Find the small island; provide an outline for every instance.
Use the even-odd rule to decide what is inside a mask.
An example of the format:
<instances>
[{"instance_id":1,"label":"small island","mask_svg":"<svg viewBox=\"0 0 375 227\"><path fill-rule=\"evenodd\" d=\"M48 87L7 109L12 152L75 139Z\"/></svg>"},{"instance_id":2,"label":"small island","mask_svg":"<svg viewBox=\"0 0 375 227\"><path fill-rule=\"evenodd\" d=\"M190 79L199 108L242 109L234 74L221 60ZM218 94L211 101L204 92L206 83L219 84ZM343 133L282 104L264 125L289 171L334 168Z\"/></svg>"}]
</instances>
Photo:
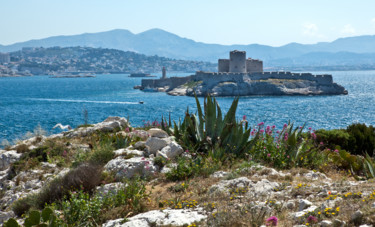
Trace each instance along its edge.
<instances>
[{"instance_id":1,"label":"small island","mask_svg":"<svg viewBox=\"0 0 375 227\"><path fill-rule=\"evenodd\" d=\"M170 95L179 96L204 96L208 95L215 96L241 96L264 95L345 95L349 93L344 87L333 82L332 75L327 74L321 75L314 75L310 73L295 73L282 71L276 72L263 72L263 61L250 58L246 59L246 52L234 50L230 52L230 59L218 59L218 72L208 72L198 71L193 75L185 77L173 77L167 78L164 76L159 79L143 79L141 85L134 87L146 91L163 91Z\"/></svg>"}]
</instances>

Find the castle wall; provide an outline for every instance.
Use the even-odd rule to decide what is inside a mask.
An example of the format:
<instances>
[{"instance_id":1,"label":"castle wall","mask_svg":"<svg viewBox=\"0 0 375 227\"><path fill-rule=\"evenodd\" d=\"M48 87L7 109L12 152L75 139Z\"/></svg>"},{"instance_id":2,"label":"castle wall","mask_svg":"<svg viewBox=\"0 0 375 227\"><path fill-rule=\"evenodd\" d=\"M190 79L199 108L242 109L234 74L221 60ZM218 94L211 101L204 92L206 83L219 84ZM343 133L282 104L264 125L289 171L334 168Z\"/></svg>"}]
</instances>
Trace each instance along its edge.
<instances>
[{"instance_id":1,"label":"castle wall","mask_svg":"<svg viewBox=\"0 0 375 227\"><path fill-rule=\"evenodd\" d=\"M248 58L250 59L246 59L246 72L249 73L259 72L263 72L263 62L259 60L252 59Z\"/></svg>"},{"instance_id":2,"label":"castle wall","mask_svg":"<svg viewBox=\"0 0 375 227\"><path fill-rule=\"evenodd\" d=\"M186 83L187 82L191 80L191 76L186 76L188 77L174 77L168 78L162 79L164 78L158 79L142 79L141 84L142 87L145 88L150 88L165 87L167 86L171 88L174 88Z\"/></svg>"},{"instance_id":3,"label":"castle wall","mask_svg":"<svg viewBox=\"0 0 375 227\"><path fill-rule=\"evenodd\" d=\"M218 72L229 72L229 66L230 62L229 59L218 59Z\"/></svg>"},{"instance_id":4,"label":"castle wall","mask_svg":"<svg viewBox=\"0 0 375 227\"><path fill-rule=\"evenodd\" d=\"M232 51L231 50L230 55L229 72L240 73L246 73L246 52L244 51L238 51L234 50L236 51Z\"/></svg>"},{"instance_id":5,"label":"castle wall","mask_svg":"<svg viewBox=\"0 0 375 227\"><path fill-rule=\"evenodd\" d=\"M224 73L202 72L197 72L191 79L198 81L203 81L207 84L225 82L229 82L229 81L233 82L247 80L258 80L275 79L306 80L315 81L320 84L324 84L328 85L333 83L332 75L325 74L323 75L314 75L310 73L302 73L280 72L273 72L251 73Z\"/></svg>"}]
</instances>

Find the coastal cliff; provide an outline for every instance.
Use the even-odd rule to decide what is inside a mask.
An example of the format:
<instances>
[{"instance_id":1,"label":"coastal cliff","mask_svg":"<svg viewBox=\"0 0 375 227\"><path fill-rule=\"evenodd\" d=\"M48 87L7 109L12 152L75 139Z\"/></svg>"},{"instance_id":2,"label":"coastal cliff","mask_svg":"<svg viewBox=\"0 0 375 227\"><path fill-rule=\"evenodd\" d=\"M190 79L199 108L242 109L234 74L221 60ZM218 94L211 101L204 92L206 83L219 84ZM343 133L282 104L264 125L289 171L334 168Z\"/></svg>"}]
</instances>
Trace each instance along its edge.
<instances>
[{"instance_id":1,"label":"coastal cliff","mask_svg":"<svg viewBox=\"0 0 375 227\"><path fill-rule=\"evenodd\" d=\"M267 80L241 81L231 81L212 83L197 82L194 86L189 86L188 83L177 87L168 91L168 95L182 96L180 95L194 96L195 93L198 96L204 96L208 95L215 96L240 96L263 95L333 95L348 94L344 87L335 83L327 84L321 84L317 81L301 80L273 79L265 79Z\"/></svg>"}]
</instances>

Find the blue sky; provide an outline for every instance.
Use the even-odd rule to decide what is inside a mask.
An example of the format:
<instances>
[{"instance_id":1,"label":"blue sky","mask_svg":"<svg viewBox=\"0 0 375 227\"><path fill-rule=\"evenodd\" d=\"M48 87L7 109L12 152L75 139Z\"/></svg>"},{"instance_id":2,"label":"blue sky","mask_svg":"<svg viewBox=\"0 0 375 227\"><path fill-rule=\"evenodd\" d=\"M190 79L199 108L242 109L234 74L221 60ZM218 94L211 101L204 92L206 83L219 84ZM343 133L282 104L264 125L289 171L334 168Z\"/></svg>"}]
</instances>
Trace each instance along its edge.
<instances>
[{"instance_id":1,"label":"blue sky","mask_svg":"<svg viewBox=\"0 0 375 227\"><path fill-rule=\"evenodd\" d=\"M358 1L350 0L307 0L231 0L119 0L0 0L0 44L5 45L17 42L59 35L68 35L106 31L114 29L127 29L134 33L138 33L153 28L159 28L196 41L208 43L231 44L250 44L255 43L276 46L284 45L291 42L308 43L314 43L324 41L332 41L341 37L375 34L375 0L362 0Z\"/></svg>"}]
</instances>

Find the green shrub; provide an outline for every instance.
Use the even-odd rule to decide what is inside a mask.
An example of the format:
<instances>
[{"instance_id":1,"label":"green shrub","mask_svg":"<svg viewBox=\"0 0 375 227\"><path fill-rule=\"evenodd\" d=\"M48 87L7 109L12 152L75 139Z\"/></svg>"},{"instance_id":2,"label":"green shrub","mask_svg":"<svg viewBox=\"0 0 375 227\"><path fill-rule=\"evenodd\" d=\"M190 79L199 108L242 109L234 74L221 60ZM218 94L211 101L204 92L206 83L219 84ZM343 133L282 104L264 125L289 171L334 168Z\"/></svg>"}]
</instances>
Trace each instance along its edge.
<instances>
[{"instance_id":1,"label":"green shrub","mask_svg":"<svg viewBox=\"0 0 375 227\"><path fill-rule=\"evenodd\" d=\"M158 156L154 158L154 164L158 166L160 167L158 168L162 168L167 164L168 160L165 158L161 156Z\"/></svg>"},{"instance_id":2,"label":"green shrub","mask_svg":"<svg viewBox=\"0 0 375 227\"><path fill-rule=\"evenodd\" d=\"M65 223L71 226L98 226L101 222L100 218L101 210L103 206L103 198L99 196L93 196L91 199L89 194L82 191L76 192L71 192L69 198L70 199L61 202L61 209L64 215L64 219Z\"/></svg>"},{"instance_id":3,"label":"green shrub","mask_svg":"<svg viewBox=\"0 0 375 227\"><path fill-rule=\"evenodd\" d=\"M16 149L17 153L26 153L30 151L28 146L25 144L21 144L17 146Z\"/></svg>"},{"instance_id":4,"label":"green shrub","mask_svg":"<svg viewBox=\"0 0 375 227\"><path fill-rule=\"evenodd\" d=\"M92 153L90 158L89 161L94 164L100 165L104 165L115 157L115 153L113 151L113 147L109 145L105 145L107 146L102 146L94 150L94 152Z\"/></svg>"},{"instance_id":5,"label":"green shrub","mask_svg":"<svg viewBox=\"0 0 375 227\"><path fill-rule=\"evenodd\" d=\"M43 209L46 204L50 204L68 195L70 191L77 190L83 190L86 192L92 192L96 186L100 184L101 178L101 168L95 165L89 164L83 164L70 171L62 177L56 178L47 185L43 187L39 193L30 195L26 197L15 202L15 204L12 209L18 217L19 216L27 212L30 208Z\"/></svg>"},{"instance_id":6,"label":"green shrub","mask_svg":"<svg viewBox=\"0 0 375 227\"><path fill-rule=\"evenodd\" d=\"M11 207L13 211L15 214L16 215L20 217L21 215L26 213L31 209L37 209L39 208L38 195L39 194L31 194L14 202Z\"/></svg>"},{"instance_id":7,"label":"green shrub","mask_svg":"<svg viewBox=\"0 0 375 227\"><path fill-rule=\"evenodd\" d=\"M366 124L362 124L356 123L358 124L353 124L347 127L346 131L350 134L349 141L348 140L347 150L349 150L352 154L363 155L367 153L371 156L375 155L374 154L375 148L375 129L372 125L368 126Z\"/></svg>"},{"instance_id":8,"label":"green shrub","mask_svg":"<svg viewBox=\"0 0 375 227\"><path fill-rule=\"evenodd\" d=\"M323 147L334 149L337 147L335 146L339 146L345 150L348 146L350 134L343 129L337 129L329 130L321 129L316 131L317 140L316 138L317 143L322 143Z\"/></svg>"},{"instance_id":9,"label":"green shrub","mask_svg":"<svg viewBox=\"0 0 375 227\"><path fill-rule=\"evenodd\" d=\"M108 213L117 212L116 216L108 217L112 219L126 216L130 213L135 214L143 212L145 208L143 202L150 196L146 191L145 182L139 179L133 179L125 182L123 187L106 195L98 194L91 195L82 191L75 192L71 192L69 198L56 205L63 211L65 223L71 226L98 226L107 220Z\"/></svg>"},{"instance_id":10,"label":"green shrub","mask_svg":"<svg viewBox=\"0 0 375 227\"><path fill-rule=\"evenodd\" d=\"M186 180L192 176L193 176L192 160L185 158L180 158L177 162L177 166L171 169L171 171L166 173L166 177L168 180L175 181Z\"/></svg>"},{"instance_id":11,"label":"green shrub","mask_svg":"<svg viewBox=\"0 0 375 227\"><path fill-rule=\"evenodd\" d=\"M208 177L211 174L218 170L220 165L218 162L211 160L213 159L202 157L203 156L198 156L197 158L191 159L183 157L179 158L177 161L177 166L173 168L172 168L170 172L166 173L166 178L169 180L173 181L177 181L186 180L194 176Z\"/></svg>"}]
</instances>

